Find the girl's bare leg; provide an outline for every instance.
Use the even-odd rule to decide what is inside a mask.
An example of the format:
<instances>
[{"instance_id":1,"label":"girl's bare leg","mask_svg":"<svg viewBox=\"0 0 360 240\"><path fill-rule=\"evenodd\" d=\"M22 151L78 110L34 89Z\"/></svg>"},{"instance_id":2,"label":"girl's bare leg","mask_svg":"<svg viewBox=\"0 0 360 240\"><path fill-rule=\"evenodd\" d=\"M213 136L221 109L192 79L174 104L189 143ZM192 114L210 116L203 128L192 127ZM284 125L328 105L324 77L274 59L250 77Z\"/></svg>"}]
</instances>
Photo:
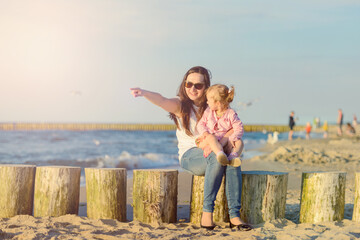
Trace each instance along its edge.
<instances>
[{"instance_id":1,"label":"girl's bare leg","mask_svg":"<svg viewBox=\"0 0 360 240\"><path fill-rule=\"evenodd\" d=\"M233 129L232 129L230 130L229 130L219 142L223 147L226 154L230 154L232 147L230 142L229 141L229 136L231 136L233 132Z\"/></svg>"},{"instance_id":2,"label":"girl's bare leg","mask_svg":"<svg viewBox=\"0 0 360 240\"><path fill-rule=\"evenodd\" d=\"M221 144L219 143L214 135L208 134L210 135L207 135L204 141L209 145L212 151L216 154L221 151L223 151L223 148Z\"/></svg>"},{"instance_id":3,"label":"girl's bare leg","mask_svg":"<svg viewBox=\"0 0 360 240\"><path fill-rule=\"evenodd\" d=\"M235 142L234 147L229 141L229 137L233 132L233 130L229 130L225 135L220 141L220 145L221 143L223 147L225 152L228 156L231 154L233 155L231 156L230 157L230 165L234 167L238 167L241 165L241 161L240 157L244 147L244 144L242 140L241 139ZM237 156L239 157L234 157L234 153Z\"/></svg>"},{"instance_id":4,"label":"girl's bare leg","mask_svg":"<svg viewBox=\"0 0 360 240\"><path fill-rule=\"evenodd\" d=\"M213 152L216 154L216 158L219 163L224 166L229 164L229 161L227 157L227 154L225 154L223 148L214 136L210 135L209 135L199 142L197 146L202 149L205 157L212 152Z\"/></svg>"},{"instance_id":5,"label":"girl's bare leg","mask_svg":"<svg viewBox=\"0 0 360 240\"><path fill-rule=\"evenodd\" d=\"M234 144L228 144L229 146L229 150L230 154L228 154L228 157L230 161L230 165L234 167L238 167L240 166L242 162L240 156L244 146L243 141L240 139L234 143L235 146L232 145Z\"/></svg>"},{"instance_id":6,"label":"girl's bare leg","mask_svg":"<svg viewBox=\"0 0 360 240\"><path fill-rule=\"evenodd\" d=\"M217 138L213 135L209 134L210 135L207 135L204 141L209 145L211 149L216 155L217 160L220 164L224 166L228 164L229 164L229 162L226 154L224 153L222 145L218 142Z\"/></svg>"},{"instance_id":7,"label":"girl's bare leg","mask_svg":"<svg viewBox=\"0 0 360 240\"><path fill-rule=\"evenodd\" d=\"M226 133L223 138L219 141L220 143L223 147L225 153L228 154L229 154L233 151L234 147L232 145L229 141L229 135L230 137L233 133L233 129L232 129ZM240 142L239 144L235 150L240 156L243 150L244 146L244 144L243 142L240 138Z\"/></svg>"},{"instance_id":8,"label":"girl's bare leg","mask_svg":"<svg viewBox=\"0 0 360 240\"><path fill-rule=\"evenodd\" d=\"M232 148L231 152L235 152L238 153L239 157L240 156L243 150L244 146L243 142L241 139L235 142L235 147Z\"/></svg>"}]
</instances>

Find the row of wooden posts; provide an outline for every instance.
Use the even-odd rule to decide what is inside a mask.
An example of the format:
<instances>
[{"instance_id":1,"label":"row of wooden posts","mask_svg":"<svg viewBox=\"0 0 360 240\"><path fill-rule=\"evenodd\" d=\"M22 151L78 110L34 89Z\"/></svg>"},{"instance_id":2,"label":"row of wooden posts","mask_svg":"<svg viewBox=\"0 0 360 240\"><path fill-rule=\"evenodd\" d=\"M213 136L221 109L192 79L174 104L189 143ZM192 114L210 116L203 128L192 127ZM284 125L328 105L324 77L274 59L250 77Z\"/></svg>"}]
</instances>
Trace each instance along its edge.
<instances>
[{"instance_id":1,"label":"row of wooden posts","mask_svg":"<svg viewBox=\"0 0 360 240\"><path fill-rule=\"evenodd\" d=\"M20 165L0 165L0 218L7 218L17 215L34 215L35 217L58 216L69 214L78 214L79 206L80 180L81 168L77 167ZM146 223L173 223L177 221L178 170L147 169L147 170L133 170L133 219ZM288 179L288 173L259 171L243 171L242 176L242 208L240 212L242 219L251 224L256 224L266 221L285 217L286 198ZM338 221L344 219L346 172L304 172L302 176L302 184L300 206L300 222L314 223L332 221ZM123 168L85 168L87 207L87 217L94 219L116 219L120 221L126 221L127 170ZM202 211L204 176L193 176L190 206L190 223L199 224ZM225 222L229 221L225 190L224 178L215 203L214 220L218 222ZM360 171L355 176L355 197L353 215L353 220L360 223Z\"/></svg>"},{"instance_id":2,"label":"row of wooden posts","mask_svg":"<svg viewBox=\"0 0 360 240\"><path fill-rule=\"evenodd\" d=\"M73 130L81 131L92 130L109 130L130 131L134 131L138 130L145 131L171 131L176 130L176 125L172 124L137 124L103 123L0 123L0 130L5 130L9 131L16 130ZM275 132L273 131L284 132L289 131L289 127L286 125L245 125L244 127L246 132L259 132L266 131ZM296 126L294 130L297 131L302 131L304 128L304 126Z\"/></svg>"}]
</instances>

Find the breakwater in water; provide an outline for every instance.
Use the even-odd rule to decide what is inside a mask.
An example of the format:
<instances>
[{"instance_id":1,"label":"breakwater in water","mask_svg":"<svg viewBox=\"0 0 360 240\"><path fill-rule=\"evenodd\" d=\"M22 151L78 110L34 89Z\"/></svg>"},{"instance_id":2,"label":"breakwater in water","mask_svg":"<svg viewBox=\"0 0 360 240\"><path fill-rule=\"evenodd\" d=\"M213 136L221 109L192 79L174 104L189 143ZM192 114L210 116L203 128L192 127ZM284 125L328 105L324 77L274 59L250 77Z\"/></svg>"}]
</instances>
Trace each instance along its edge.
<instances>
[{"instance_id":1,"label":"breakwater in water","mask_svg":"<svg viewBox=\"0 0 360 240\"><path fill-rule=\"evenodd\" d=\"M23 131L38 130L72 130L76 131L99 130L108 130L131 131L168 131L175 130L176 126L173 124L134 124L112 123L0 123L0 130L19 130ZM289 127L286 125L245 125L244 127L246 132L260 132L265 131L272 132L276 131L281 132L285 132L289 131ZM304 126L296 126L294 130L296 131L300 131L304 130Z\"/></svg>"}]
</instances>

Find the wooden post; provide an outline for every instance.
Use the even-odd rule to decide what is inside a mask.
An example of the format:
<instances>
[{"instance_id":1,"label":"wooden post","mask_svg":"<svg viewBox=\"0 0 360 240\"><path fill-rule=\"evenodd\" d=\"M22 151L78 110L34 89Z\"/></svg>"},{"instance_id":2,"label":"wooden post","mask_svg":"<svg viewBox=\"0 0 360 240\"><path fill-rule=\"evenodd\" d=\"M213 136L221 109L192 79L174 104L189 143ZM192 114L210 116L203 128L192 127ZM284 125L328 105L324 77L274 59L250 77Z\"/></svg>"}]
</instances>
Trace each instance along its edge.
<instances>
[{"instance_id":1,"label":"wooden post","mask_svg":"<svg viewBox=\"0 0 360 240\"><path fill-rule=\"evenodd\" d=\"M242 194L241 203L242 207L240 213L241 219L250 224L258 224L267 221L279 218L285 218L286 199L288 179L288 173L280 172L258 171L244 171L242 174Z\"/></svg>"},{"instance_id":2,"label":"wooden post","mask_svg":"<svg viewBox=\"0 0 360 240\"><path fill-rule=\"evenodd\" d=\"M44 167L37 167L36 173L35 184L34 209L34 217L53 216L59 216L69 214L78 214L79 204L80 180L81 169L78 167L54 166L48 166Z\"/></svg>"},{"instance_id":3,"label":"wooden post","mask_svg":"<svg viewBox=\"0 0 360 240\"><path fill-rule=\"evenodd\" d=\"M134 220L138 220L145 223L175 223L177 220L177 202L178 172L177 170L157 169L145 170L133 170L133 214Z\"/></svg>"},{"instance_id":4,"label":"wooden post","mask_svg":"<svg viewBox=\"0 0 360 240\"><path fill-rule=\"evenodd\" d=\"M8 218L12 217L16 215L32 215L33 205L34 188L35 172L36 167L33 165L0 165L0 218Z\"/></svg>"},{"instance_id":5,"label":"wooden post","mask_svg":"<svg viewBox=\"0 0 360 240\"><path fill-rule=\"evenodd\" d=\"M204 182L205 176L197 176L193 175L192 178L191 200L190 207L190 222L194 224L199 225L201 220L201 216L203 211L204 191ZM215 206L213 216L214 222L229 222L228 206L227 203L225 191L225 177L223 177L222 182L215 201Z\"/></svg>"},{"instance_id":6,"label":"wooden post","mask_svg":"<svg viewBox=\"0 0 360 240\"><path fill-rule=\"evenodd\" d=\"M341 221L344 217L345 195L346 172L304 172L302 175L301 200L300 205L300 223L315 223L333 221Z\"/></svg>"},{"instance_id":7,"label":"wooden post","mask_svg":"<svg viewBox=\"0 0 360 240\"><path fill-rule=\"evenodd\" d=\"M353 215L352 220L358 222L360 222L360 172L356 172L355 175L355 195L354 204Z\"/></svg>"},{"instance_id":8,"label":"wooden post","mask_svg":"<svg viewBox=\"0 0 360 240\"><path fill-rule=\"evenodd\" d=\"M127 173L125 168L85 168L86 185L87 207L87 217L94 219L116 219L119 221L126 222L126 197L127 177Z\"/></svg>"}]
</instances>

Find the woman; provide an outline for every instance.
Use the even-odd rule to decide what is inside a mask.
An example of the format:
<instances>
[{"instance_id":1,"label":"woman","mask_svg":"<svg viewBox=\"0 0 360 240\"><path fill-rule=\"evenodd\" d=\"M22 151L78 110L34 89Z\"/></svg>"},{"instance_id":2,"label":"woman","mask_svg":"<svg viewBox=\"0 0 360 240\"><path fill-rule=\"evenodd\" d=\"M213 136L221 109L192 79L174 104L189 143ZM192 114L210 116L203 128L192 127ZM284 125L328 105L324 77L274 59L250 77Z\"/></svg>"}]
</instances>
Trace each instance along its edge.
<instances>
[{"instance_id":1,"label":"woman","mask_svg":"<svg viewBox=\"0 0 360 240\"><path fill-rule=\"evenodd\" d=\"M176 135L178 140L179 158L181 167L195 175L205 175L204 190L203 212L201 220L201 227L212 230L215 226L213 222L213 218L214 204L218 190L219 190L224 173L226 173L226 194L228 203L230 219L230 228L236 227L239 230L243 231L252 230L251 226L244 223L240 218L241 196L242 179L240 167L223 166L218 162L214 153L205 158L202 149L196 147L195 140L198 136L196 129L197 122L202 116L207 106L205 91L210 85L210 75L207 69L200 66L189 69L184 77L177 94L178 98L166 98L158 93L152 92L138 88L130 88L131 92L134 97L142 96L154 104L162 108L169 113L177 126ZM232 133L228 133L220 142L228 151L231 146L228 142L227 136Z\"/></svg>"}]
</instances>

